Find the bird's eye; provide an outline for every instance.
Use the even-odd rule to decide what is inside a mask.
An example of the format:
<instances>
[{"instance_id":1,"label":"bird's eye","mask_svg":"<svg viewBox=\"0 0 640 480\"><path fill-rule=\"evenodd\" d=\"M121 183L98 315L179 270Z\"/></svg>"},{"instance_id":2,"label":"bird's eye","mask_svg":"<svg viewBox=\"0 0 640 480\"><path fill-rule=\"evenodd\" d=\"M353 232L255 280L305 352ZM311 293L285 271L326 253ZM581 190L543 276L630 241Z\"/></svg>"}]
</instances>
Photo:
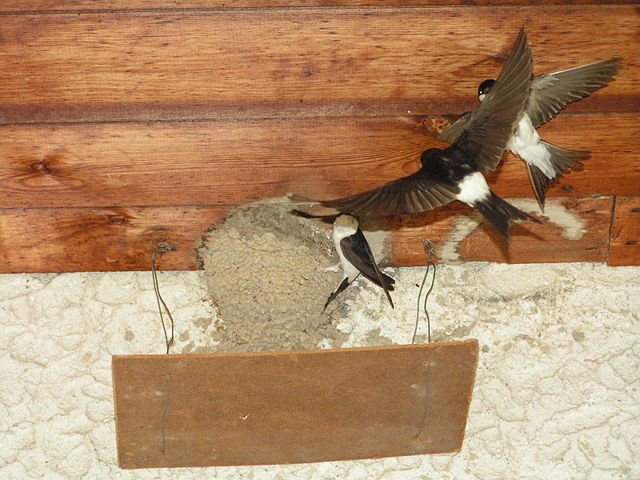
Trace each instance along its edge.
<instances>
[{"instance_id":1,"label":"bird's eye","mask_svg":"<svg viewBox=\"0 0 640 480\"><path fill-rule=\"evenodd\" d=\"M487 79L480 84L478 91L478 95L485 95L488 93L495 83L495 79Z\"/></svg>"}]
</instances>

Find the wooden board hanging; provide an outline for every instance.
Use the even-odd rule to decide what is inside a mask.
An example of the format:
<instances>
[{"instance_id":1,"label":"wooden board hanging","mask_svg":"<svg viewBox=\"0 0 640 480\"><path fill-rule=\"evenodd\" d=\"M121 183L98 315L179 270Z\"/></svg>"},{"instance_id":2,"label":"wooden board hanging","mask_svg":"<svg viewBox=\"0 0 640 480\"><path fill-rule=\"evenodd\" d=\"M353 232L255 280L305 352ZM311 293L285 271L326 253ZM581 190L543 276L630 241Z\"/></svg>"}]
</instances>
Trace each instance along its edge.
<instances>
[{"instance_id":1,"label":"wooden board hanging","mask_svg":"<svg viewBox=\"0 0 640 480\"><path fill-rule=\"evenodd\" d=\"M185 355L113 356L113 376L119 465L123 468L185 467L299 463L459 451L463 439L477 364L478 344L476 340L457 342L385 347L267 353Z\"/></svg>"}]
</instances>

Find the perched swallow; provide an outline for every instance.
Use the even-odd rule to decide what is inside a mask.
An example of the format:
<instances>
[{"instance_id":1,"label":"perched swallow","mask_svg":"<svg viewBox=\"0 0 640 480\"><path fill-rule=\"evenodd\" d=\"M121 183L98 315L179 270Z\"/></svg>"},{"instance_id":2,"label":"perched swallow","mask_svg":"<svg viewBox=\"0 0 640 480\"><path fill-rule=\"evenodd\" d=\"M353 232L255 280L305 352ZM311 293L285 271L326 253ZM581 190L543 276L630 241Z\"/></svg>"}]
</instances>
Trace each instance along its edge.
<instances>
[{"instance_id":1,"label":"perched swallow","mask_svg":"<svg viewBox=\"0 0 640 480\"><path fill-rule=\"evenodd\" d=\"M521 29L513 48L495 84L483 102L471 113L463 131L452 145L445 149L432 148L421 154L421 168L413 174L368 191L350 197L320 202L324 206L334 208L344 213L366 216L385 216L397 214L419 213L439 207L455 200L462 201L475 208L490 221L505 240L509 241L509 219L514 218L541 222L506 202L490 190L482 173L494 170L498 164L516 123L523 111L529 95L532 62L525 32Z\"/></svg>"},{"instance_id":2,"label":"perched swallow","mask_svg":"<svg viewBox=\"0 0 640 480\"><path fill-rule=\"evenodd\" d=\"M518 121L516 130L507 144L506 148L524 160L532 186L541 209L544 208L545 194L548 184L568 169L583 166L582 162L590 157L590 152L566 150L544 141L540 137L536 129L551 119L569 103L582 99L611 82L622 67L620 63L622 58L617 57L570 69L534 77L531 82L531 89L525 110ZM449 128L439 135L440 140L452 142L463 132L471 116L467 113ZM480 84L478 94L481 103L495 87L496 80L488 79Z\"/></svg>"},{"instance_id":3,"label":"perched swallow","mask_svg":"<svg viewBox=\"0 0 640 480\"><path fill-rule=\"evenodd\" d=\"M323 312L331 302L343 291L361 274L370 281L384 289L386 295L392 308L394 307L389 291L393 291L395 280L381 272L377 266L371 249L363 233L359 227L358 220L351 215L338 215L333 226L333 236L337 253L338 253L344 276L342 281L335 291L330 295L324 306Z\"/></svg>"}]
</instances>

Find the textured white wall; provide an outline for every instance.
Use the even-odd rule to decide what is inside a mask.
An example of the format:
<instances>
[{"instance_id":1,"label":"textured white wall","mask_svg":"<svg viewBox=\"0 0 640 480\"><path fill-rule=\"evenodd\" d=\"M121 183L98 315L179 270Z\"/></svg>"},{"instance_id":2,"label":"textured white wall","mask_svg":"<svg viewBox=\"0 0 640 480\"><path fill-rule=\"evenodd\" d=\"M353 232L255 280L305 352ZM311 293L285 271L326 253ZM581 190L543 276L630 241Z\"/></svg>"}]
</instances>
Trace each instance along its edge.
<instances>
[{"instance_id":1,"label":"textured white wall","mask_svg":"<svg viewBox=\"0 0 640 480\"><path fill-rule=\"evenodd\" d=\"M289 466L121 471L116 466L110 364L112 354L163 353L162 339L149 273L100 273L49 275L0 275L0 479L42 478L53 479L73 478L278 479L292 478L395 479L627 479L640 479L640 342L640 267L612 268L597 264L505 265L478 263L441 268L430 303L435 341L476 337L481 343L481 358L463 451L456 454ZM417 285L421 281L423 269L398 269L395 312L388 309L378 288L351 288L346 298L354 313L351 321L340 323L340 329L351 334L346 346L393 342L407 343L413 330ZM204 280L200 272L161 273L161 289L177 320L178 342L174 352L209 351L213 307L205 302Z\"/></svg>"}]
</instances>

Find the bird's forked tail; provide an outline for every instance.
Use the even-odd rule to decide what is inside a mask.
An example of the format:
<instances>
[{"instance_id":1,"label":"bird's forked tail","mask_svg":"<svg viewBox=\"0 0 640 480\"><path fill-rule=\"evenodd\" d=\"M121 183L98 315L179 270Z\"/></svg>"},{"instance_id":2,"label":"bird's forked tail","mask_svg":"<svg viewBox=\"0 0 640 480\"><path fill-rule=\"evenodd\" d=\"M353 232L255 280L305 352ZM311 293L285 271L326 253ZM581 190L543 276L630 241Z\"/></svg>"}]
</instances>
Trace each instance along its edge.
<instances>
[{"instance_id":1,"label":"bird's forked tail","mask_svg":"<svg viewBox=\"0 0 640 480\"><path fill-rule=\"evenodd\" d=\"M583 166L582 162L590 157L590 152L586 151L574 151L563 149L547 142L541 141L541 143L550 155L549 161L555 174L551 179L538 167L528 162L525 162L531 183L533 188L539 205L542 210L544 209L545 196L547 186L556 178L567 170L574 168L579 168Z\"/></svg>"},{"instance_id":2,"label":"bird's forked tail","mask_svg":"<svg viewBox=\"0 0 640 480\"><path fill-rule=\"evenodd\" d=\"M530 220L538 223L542 223L540 220L520 210L498 196L491 190L490 195L484 200L476 202L474 206L496 229L508 243L509 241L509 223L510 219Z\"/></svg>"}]
</instances>

